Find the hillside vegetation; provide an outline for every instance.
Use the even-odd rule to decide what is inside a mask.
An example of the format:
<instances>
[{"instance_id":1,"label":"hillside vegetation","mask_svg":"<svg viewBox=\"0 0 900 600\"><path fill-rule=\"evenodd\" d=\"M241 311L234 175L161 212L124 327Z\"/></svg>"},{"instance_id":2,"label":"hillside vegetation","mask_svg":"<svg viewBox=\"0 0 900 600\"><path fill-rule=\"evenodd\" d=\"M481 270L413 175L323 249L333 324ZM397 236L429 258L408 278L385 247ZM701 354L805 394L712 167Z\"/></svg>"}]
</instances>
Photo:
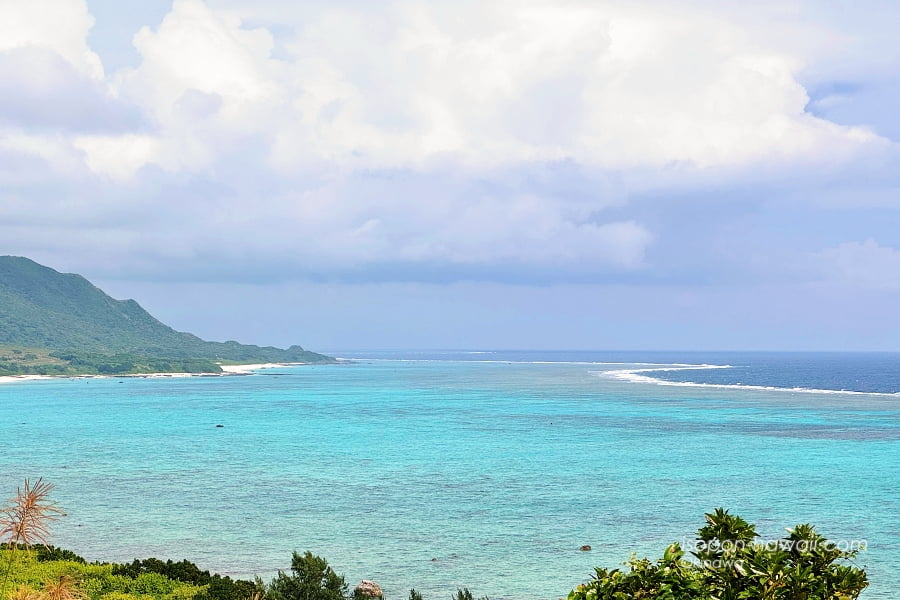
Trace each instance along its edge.
<instances>
[{"instance_id":1,"label":"hillside vegetation","mask_svg":"<svg viewBox=\"0 0 900 600\"><path fill-rule=\"evenodd\" d=\"M133 300L115 300L80 275L61 273L23 257L2 256L0 260L0 374L37 373L41 374L143 372L215 372L220 370L215 362L332 362L332 358L295 346L285 349L240 344L236 342L209 342L189 333L179 332L157 320Z\"/></svg>"}]
</instances>

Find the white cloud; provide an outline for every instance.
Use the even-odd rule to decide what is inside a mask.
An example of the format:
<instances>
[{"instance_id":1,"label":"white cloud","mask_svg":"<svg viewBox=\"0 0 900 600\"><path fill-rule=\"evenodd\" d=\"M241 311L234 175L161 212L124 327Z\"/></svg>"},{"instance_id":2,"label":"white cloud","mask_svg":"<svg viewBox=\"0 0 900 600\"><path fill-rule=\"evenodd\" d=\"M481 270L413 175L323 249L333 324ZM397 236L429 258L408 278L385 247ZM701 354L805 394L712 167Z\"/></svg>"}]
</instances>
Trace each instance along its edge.
<instances>
[{"instance_id":1,"label":"white cloud","mask_svg":"<svg viewBox=\"0 0 900 600\"><path fill-rule=\"evenodd\" d=\"M178 103L186 93L197 92L218 96L222 99L221 112L225 122L233 126L253 108L278 102L279 87L271 80L269 55L272 47L271 35L264 29L244 29L236 19L215 13L200 0L175 0L171 11L155 31L146 26L135 35L134 43L143 60L140 67L121 74L120 83L121 90L162 123L167 124L178 118Z\"/></svg>"},{"instance_id":2,"label":"white cloud","mask_svg":"<svg viewBox=\"0 0 900 600\"><path fill-rule=\"evenodd\" d=\"M72 143L72 132L99 131L121 131L137 125L139 117L112 98L100 59L88 46L86 40L94 21L83 0L35 0L27 2L0 0L0 146L7 161L24 162L40 159L58 176L79 178L85 175L84 155ZM4 183L23 183L20 173L7 172L0 175ZM40 170L37 187L47 185L47 173Z\"/></svg>"},{"instance_id":3,"label":"white cloud","mask_svg":"<svg viewBox=\"0 0 900 600\"><path fill-rule=\"evenodd\" d=\"M279 217L281 223L265 222L268 231L290 228L293 233L284 251L314 258L320 267L326 264L338 269L346 265L404 262L413 264L488 265L553 267L567 271L593 273L611 270L641 269L646 250L654 236L644 227L632 221L593 223L567 213L566 206L555 199L514 195L465 197L433 195L427 198L401 199L379 204L368 204L364 199L353 207L344 206L338 209L328 199L334 189L292 201L287 200Z\"/></svg>"},{"instance_id":4,"label":"white cloud","mask_svg":"<svg viewBox=\"0 0 900 600\"><path fill-rule=\"evenodd\" d=\"M99 58L87 45L86 36L93 23L93 17L89 14L85 0L0 0L0 52L27 47L48 48L59 54L79 71L95 79L102 79L104 75L103 68Z\"/></svg>"},{"instance_id":5,"label":"white cloud","mask_svg":"<svg viewBox=\"0 0 900 600\"><path fill-rule=\"evenodd\" d=\"M863 242L847 242L820 252L818 256L828 278L844 282L867 289L900 290L900 250L891 247L879 245L874 239L869 238Z\"/></svg>"},{"instance_id":6,"label":"white cloud","mask_svg":"<svg viewBox=\"0 0 900 600\"><path fill-rule=\"evenodd\" d=\"M30 131L91 132L127 132L141 124L140 111L111 97L105 81L93 79L80 72L70 63L50 48L29 46L0 52L0 126Z\"/></svg>"},{"instance_id":7,"label":"white cloud","mask_svg":"<svg viewBox=\"0 0 900 600\"><path fill-rule=\"evenodd\" d=\"M741 27L724 11L693 2L676 10L657 4L500 0L490 3L421 4L399 0L376 5L328 4L282 11L278 59L273 58L276 41L269 29L245 26L241 18L277 17L264 2L213 9L202 0L177 0L161 24L139 30L133 41L143 60L138 68L122 71L111 80L119 96L136 104L159 126L154 152L124 152L120 165L110 161L113 140L77 141L93 169L120 177L131 175L143 164L190 171L210 167L220 153L241 145L248 137L266 139L273 163L288 172L325 161L347 168L417 168L448 162L481 170L533 161L571 159L601 168L659 168L674 164L699 167L741 167L763 162L836 163L863 149L886 143L866 129L839 126L806 113L807 94L795 75L805 65L787 51L761 45L769 40L757 21ZM50 48L92 78L103 79L102 65L84 41L93 21L81 0L0 3L0 51L30 46ZM199 118L191 99L200 93L215 100ZM126 132L121 139L126 144L137 132Z\"/></svg>"},{"instance_id":8,"label":"white cloud","mask_svg":"<svg viewBox=\"0 0 900 600\"><path fill-rule=\"evenodd\" d=\"M79 136L71 140L74 147L84 152L86 164L95 172L104 174L120 180L128 179L140 168L152 162L160 162L168 155L161 151L162 143L160 139L154 136L129 134L118 136L95 135Z\"/></svg>"},{"instance_id":9,"label":"white cloud","mask_svg":"<svg viewBox=\"0 0 900 600\"><path fill-rule=\"evenodd\" d=\"M807 94L795 77L802 65L792 55L759 48L753 32L699 9L676 10L611 3L523 1L449 5L400 2L383 3L379 12L337 5L303 13L303 22L285 22L295 33L284 35L282 61L272 58L275 41L268 29L245 27L233 11L214 11L201 0L178 0L157 29L143 28L134 38L144 62L116 78L119 92L139 105L160 124L160 137L188 138L189 144L159 144L159 153L146 162L194 170L215 161L217 151L240 144L248 135L270 139L271 161L287 172L326 160L346 168L423 168L438 161L482 169L528 162L569 159L602 168L664 167L673 164L700 167L740 167L763 162L836 163L883 141L866 129L839 126L806 114ZM217 110L198 122L181 111L183 95L200 92L220 99ZM130 172L131 167L108 165L109 172ZM172 159L172 152L193 156Z\"/></svg>"},{"instance_id":10,"label":"white cloud","mask_svg":"<svg viewBox=\"0 0 900 600\"><path fill-rule=\"evenodd\" d=\"M397 3L372 26L371 21L346 10L326 11L305 25L287 46L297 65L315 61L318 72L304 72L300 85L315 87L316 93L302 97L304 118L282 133L294 140L307 140L346 160L361 155L364 164L417 164L442 153L473 167L521 161L569 158L606 168L657 167L679 162L701 166L738 166L771 159L813 161L835 155L843 156L878 138L865 130L840 127L814 118L803 111L808 97L793 75L801 66L790 56L756 49L750 33L731 23L689 11L632 8L624 4L496 2L462 9L455 20L446 18L447 8L428 10L419 5ZM478 28L455 27L455 23L481 22ZM326 107L331 109L326 120L318 117Z\"/></svg>"},{"instance_id":11,"label":"white cloud","mask_svg":"<svg viewBox=\"0 0 900 600\"><path fill-rule=\"evenodd\" d=\"M85 41L92 21L81 1L37 3L47 15L0 0L0 22L21 24L0 46L25 94L12 103L0 100L0 151L43 161L55 172L53 193L74 188L86 198L78 210L93 207L131 223L127 237L113 224L108 235L59 236L59 244L95 245L95 256L114 243L123 264L152 257L162 264L198 262L222 255L233 261L290 261L290 266L338 273L412 264L408 278L443 270L458 278L487 271L541 272L544 280L646 269L649 250L661 236L660 225L623 210L612 212L630 193L747 180L852 165L855 157L883 154L887 142L864 129L841 126L805 113L807 93L797 80L803 59L725 10L711 11L702 3L686 3L676 11L661 4L530 0L474 2L285 3L177 0L163 20L140 29L133 38L141 63L107 77ZM16 181L7 215L24 220L29 204L54 207L37 177L30 188L9 168L2 182ZM13 53L43 55L52 85L41 87L37 70L16 67ZM69 113L48 114L67 93L77 97Z\"/></svg>"},{"instance_id":12,"label":"white cloud","mask_svg":"<svg viewBox=\"0 0 900 600\"><path fill-rule=\"evenodd\" d=\"M45 165L51 167L49 172L41 170L37 174L35 180L21 180L18 173L0 174L0 182L8 183L12 180L19 180L20 184L31 184L38 183L50 176L58 176L77 178L82 176L85 170L82 156L74 149L66 138L55 133L43 134L33 134L14 131L0 134L0 150L6 154L4 162L15 158L38 159Z\"/></svg>"}]
</instances>

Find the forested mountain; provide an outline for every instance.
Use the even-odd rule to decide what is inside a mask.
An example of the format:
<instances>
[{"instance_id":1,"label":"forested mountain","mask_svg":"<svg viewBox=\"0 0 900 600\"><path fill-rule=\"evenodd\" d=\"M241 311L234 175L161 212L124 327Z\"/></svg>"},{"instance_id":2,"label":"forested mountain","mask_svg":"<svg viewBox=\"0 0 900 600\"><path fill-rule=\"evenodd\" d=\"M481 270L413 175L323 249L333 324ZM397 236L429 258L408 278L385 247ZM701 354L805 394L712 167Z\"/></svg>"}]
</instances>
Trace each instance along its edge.
<instances>
[{"instance_id":1,"label":"forested mountain","mask_svg":"<svg viewBox=\"0 0 900 600\"><path fill-rule=\"evenodd\" d=\"M163 371L191 370L219 370L214 361L243 362L332 362L332 358L293 346L287 349L240 344L236 342L207 342L190 333L178 332L157 320L133 300L115 300L78 274L63 274L23 257L1 256L0 261L0 346L7 346L6 350L0 349L0 372L36 372L34 362L44 355L53 360L43 361L58 366L63 363L78 370L79 363L112 366L112 372L145 372L169 364ZM36 357L24 361L24 355ZM135 368L127 369L129 361Z\"/></svg>"}]
</instances>

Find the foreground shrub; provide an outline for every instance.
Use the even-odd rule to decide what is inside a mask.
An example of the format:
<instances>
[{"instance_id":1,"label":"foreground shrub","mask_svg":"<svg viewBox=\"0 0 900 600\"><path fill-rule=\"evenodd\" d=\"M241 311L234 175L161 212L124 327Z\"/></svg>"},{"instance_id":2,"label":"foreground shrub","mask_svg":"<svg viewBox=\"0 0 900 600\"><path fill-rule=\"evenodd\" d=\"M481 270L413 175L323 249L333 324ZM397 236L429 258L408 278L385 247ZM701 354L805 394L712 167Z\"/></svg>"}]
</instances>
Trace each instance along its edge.
<instances>
[{"instance_id":1,"label":"foreground shrub","mask_svg":"<svg viewBox=\"0 0 900 600\"><path fill-rule=\"evenodd\" d=\"M26 585L20 585L8 595L8 600L41 600L42 598L41 593L30 586Z\"/></svg>"},{"instance_id":2,"label":"foreground shrub","mask_svg":"<svg viewBox=\"0 0 900 600\"><path fill-rule=\"evenodd\" d=\"M194 600L262 600L266 594L266 587L260 578L253 582L246 580L233 580L229 577L216 574L211 577L205 589L196 596Z\"/></svg>"},{"instance_id":3,"label":"foreground shrub","mask_svg":"<svg viewBox=\"0 0 900 600\"><path fill-rule=\"evenodd\" d=\"M26 477L23 487L18 488L14 497L10 499L8 504L0 507L0 544L6 544L10 550L6 554L6 564L4 573L0 582L0 600L6 595L6 590L16 553L22 547L27 550L34 544L49 544L49 524L65 513L49 499L49 494L54 488L53 484L45 482L40 477L34 484Z\"/></svg>"},{"instance_id":4,"label":"foreground shrub","mask_svg":"<svg viewBox=\"0 0 900 600\"><path fill-rule=\"evenodd\" d=\"M473 595L468 588L462 587L464 588L457 588L457 592L451 596L451 600L474 600ZM489 600L488 596L483 596L478 600Z\"/></svg>"},{"instance_id":5,"label":"foreground shrub","mask_svg":"<svg viewBox=\"0 0 900 600\"><path fill-rule=\"evenodd\" d=\"M76 579L70 575L63 575L54 580L45 582L41 591L45 600L87 600L87 597L83 590L78 588Z\"/></svg>"},{"instance_id":6,"label":"foreground shrub","mask_svg":"<svg viewBox=\"0 0 900 600\"><path fill-rule=\"evenodd\" d=\"M568 600L624 600L628 599L691 600L854 600L869 583L862 569L842 563L854 558L857 552L840 550L808 524L789 529L786 538L766 543L758 542L754 526L722 509L706 514L707 525L699 530L693 555L699 562L684 560L685 553L678 543L670 545L660 560L654 562L633 557L626 563L628 570L596 568L593 580L576 588L568 596Z\"/></svg>"},{"instance_id":7,"label":"foreground shrub","mask_svg":"<svg viewBox=\"0 0 900 600\"><path fill-rule=\"evenodd\" d=\"M336 574L328 564L326 560L307 551L302 556L295 551L292 556L291 575L286 574L281 570L270 584L268 589L270 600L343 600L347 595L348 587L343 576Z\"/></svg>"}]
</instances>

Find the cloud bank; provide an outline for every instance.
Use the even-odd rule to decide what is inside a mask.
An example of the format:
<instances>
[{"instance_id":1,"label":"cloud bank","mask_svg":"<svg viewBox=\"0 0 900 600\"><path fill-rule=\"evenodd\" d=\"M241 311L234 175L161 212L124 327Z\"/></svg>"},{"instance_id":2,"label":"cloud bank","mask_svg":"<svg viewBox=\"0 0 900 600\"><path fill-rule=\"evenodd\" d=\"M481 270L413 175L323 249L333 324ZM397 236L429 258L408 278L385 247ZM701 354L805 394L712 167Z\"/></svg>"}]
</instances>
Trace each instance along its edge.
<instances>
[{"instance_id":1,"label":"cloud bank","mask_svg":"<svg viewBox=\"0 0 900 600\"><path fill-rule=\"evenodd\" d=\"M864 168L889 181L897 145L864 122L842 124L825 118L829 94L813 100L802 81L838 34L826 23L802 28L773 3L759 5L770 21L749 18L736 4L549 1L316 3L286 8L281 2L175 0L163 18L131 33L138 62L109 73L86 40L96 19L91 4L75 0L0 3L0 237L3 251L34 256L77 271L90 266L105 277L372 281L625 282L696 279L735 269L750 274L767 258L740 256L725 231L736 226L750 206L800 196L810 211L819 205L807 191L828 188L822 177L852 181ZM846 254L873 234L852 237L819 236L777 268L796 275L812 254L834 247ZM678 211L707 203L694 222L679 226ZM772 41L773 25L798 32L792 44ZM708 256L683 251L701 239Z\"/></svg>"}]
</instances>

